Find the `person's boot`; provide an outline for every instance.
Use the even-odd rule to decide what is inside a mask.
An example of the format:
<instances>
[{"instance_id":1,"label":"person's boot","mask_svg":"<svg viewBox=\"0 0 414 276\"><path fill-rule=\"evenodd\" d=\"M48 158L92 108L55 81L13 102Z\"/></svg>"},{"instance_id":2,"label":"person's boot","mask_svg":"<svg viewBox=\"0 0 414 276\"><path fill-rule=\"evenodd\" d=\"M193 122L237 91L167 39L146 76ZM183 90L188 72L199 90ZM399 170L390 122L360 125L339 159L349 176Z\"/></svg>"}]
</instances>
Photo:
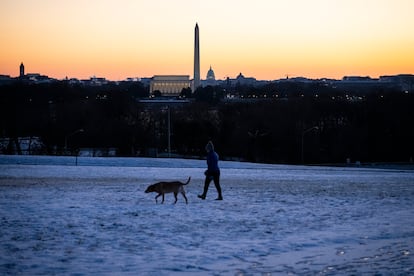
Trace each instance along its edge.
<instances>
[{"instance_id":1,"label":"person's boot","mask_svg":"<svg viewBox=\"0 0 414 276\"><path fill-rule=\"evenodd\" d=\"M204 195L198 195L199 198L203 200L205 200L206 196L207 195L202 194Z\"/></svg>"},{"instance_id":2,"label":"person's boot","mask_svg":"<svg viewBox=\"0 0 414 276\"><path fill-rule=\"evenodd\" d=\"M223 198L221 194L220 194L216 200L223 200Z\"/></svg>"}]
</instances>

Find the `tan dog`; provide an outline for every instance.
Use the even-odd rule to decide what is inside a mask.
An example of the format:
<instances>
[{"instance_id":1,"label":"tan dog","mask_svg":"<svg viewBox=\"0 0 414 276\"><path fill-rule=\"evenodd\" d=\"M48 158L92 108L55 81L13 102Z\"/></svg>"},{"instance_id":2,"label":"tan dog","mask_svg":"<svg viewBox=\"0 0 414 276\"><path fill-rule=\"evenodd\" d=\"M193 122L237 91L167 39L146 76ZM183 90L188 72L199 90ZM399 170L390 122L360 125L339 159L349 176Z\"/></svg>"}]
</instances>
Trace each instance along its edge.
<instances>
[{"instance_id":1,"label":"tan dog","mask_svg":"<svg viewBox=\"0 0 414 276\"><path fill-rule=\"evenodd\" d=\"M177 201L177 196L179 192L182 194L185 199L187 205L188 201L183 186L188 184L190 182L191 178L190 176L185 184L179 181L165 182L159 182L151 185L147 187L145 193L155 192L159 193L158 194L155 198L157 204L157 198L162 195L162 202L160 203L164 203L164 195L167 193L174 193L175 200L174 205Z\"/></svg>"}]
</instances>

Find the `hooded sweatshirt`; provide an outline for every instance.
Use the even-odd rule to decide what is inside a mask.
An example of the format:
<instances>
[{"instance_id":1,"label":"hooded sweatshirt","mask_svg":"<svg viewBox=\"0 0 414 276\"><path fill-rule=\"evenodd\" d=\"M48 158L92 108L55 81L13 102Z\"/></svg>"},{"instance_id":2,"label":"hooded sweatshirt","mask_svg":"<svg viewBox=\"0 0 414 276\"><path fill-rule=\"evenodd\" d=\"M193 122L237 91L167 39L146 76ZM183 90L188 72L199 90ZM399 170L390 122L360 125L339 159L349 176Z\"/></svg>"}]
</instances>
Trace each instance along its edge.
<instances>
[{"instance_id":1,"label":"hooded sweatshirt","mask_svg":"<svg viewBox=\"0 0 414 276\"><path fill-rule=\"evenodd\" d=\"M218 165L219 156L218 155L214 150L210 150L207 154L207 159L208 171L211 172L218 172L220 171Z\"/></svg>"}]
</instances>

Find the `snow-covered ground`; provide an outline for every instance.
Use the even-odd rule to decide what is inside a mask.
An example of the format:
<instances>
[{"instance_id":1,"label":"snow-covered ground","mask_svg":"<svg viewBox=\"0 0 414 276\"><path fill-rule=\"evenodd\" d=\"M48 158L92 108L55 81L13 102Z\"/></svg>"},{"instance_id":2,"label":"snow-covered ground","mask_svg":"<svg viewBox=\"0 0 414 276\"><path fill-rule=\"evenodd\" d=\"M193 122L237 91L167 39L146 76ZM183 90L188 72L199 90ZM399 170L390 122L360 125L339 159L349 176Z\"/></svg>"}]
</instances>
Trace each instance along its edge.
<instances>
[{"instance_id":1,"label":"snow-covered ground","mask_svg":"<svg viewBox=\"0 0 414 276\"><path fill-rule=\"evenodd\" d=\"M383 274L414 275L414 170L398 170L271 165L231 162L221 162L224 201L214 201L217 195L213 183L205 201L198 199L197 194L201 193L205 160L128 158L79 158L77 167L73 157L0 156L0 275L74 274L187 275L200 274L204 275L307 274ZM189 202L188 206L180 195L175 206L173 194L168 194L163 205L154 203L155 194L145 194L144 190L148 185L161 180L186 180L190 175L192 179L186 189Z\"/></svg>"}]
</instances>

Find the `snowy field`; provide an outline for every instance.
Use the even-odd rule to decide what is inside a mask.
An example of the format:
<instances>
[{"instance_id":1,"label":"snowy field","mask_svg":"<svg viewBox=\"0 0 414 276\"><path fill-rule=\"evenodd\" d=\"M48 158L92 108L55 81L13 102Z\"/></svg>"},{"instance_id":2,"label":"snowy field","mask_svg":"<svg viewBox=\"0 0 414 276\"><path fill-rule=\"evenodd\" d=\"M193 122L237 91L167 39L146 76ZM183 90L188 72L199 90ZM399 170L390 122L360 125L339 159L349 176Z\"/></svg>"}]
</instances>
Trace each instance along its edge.
<instances>
[{"instance_id":1,"label":"snowy field","mask_svg":"<svg viewBox=\"0 0 414 276\"><path fill-rule=\"evenodd\" d=\"M205 160L126 158L79 158L77 167L73 157L0 156L0 275L29 275L60 274L89 275L269 275L304 274L349 275L353 274L414 275L414 170L317 167L221 162L224 201L215 201L217 194L212 183L205 202L196 197L202 190ZM148 185L161 180L186 180L189 175L193 178L186 188L189 204L179 195L177 205L172 194L168 194L163 205L154 203L155 194L145 194L144 190Z\"/></svg>"}]
</instances>

